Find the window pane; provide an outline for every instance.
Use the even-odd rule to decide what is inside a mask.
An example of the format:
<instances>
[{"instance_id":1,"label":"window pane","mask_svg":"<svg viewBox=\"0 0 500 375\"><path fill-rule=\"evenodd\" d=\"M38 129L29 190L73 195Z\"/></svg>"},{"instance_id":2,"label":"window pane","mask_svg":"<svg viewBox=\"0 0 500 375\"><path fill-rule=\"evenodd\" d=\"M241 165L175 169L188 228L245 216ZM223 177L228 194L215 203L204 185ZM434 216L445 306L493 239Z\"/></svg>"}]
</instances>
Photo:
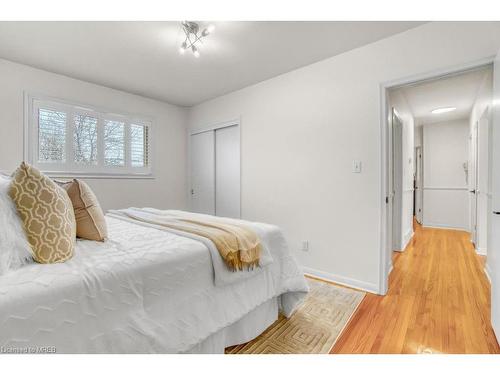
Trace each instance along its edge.
<instances>
[{"instance_id":1,"label":"window pane","mask_svg":"<svg viewBox=\"0 0 500 375\"><path fill-rule=\"evenodd\" d=\"M66 113L47 109L39 109L38 125L39 129L38 133L39 137L38 142L38 162L65 162L65 148L66 126Z\"/></svg>"},{"instance_id":2,"label":"window pane","mask_svg":"<svg viewBox=\"0 0 500 375\"><path fill-rule=\"evenodd\" d=\"M96 165L97 163L97 118L86 115L75 115L74 122L75 126L74 131L74 152L75 150L74 161L79 164Z\"/></svg>"},{"instance_id":3,"label":"window pane","mask_svg":"<svg viewBox=\"0 0 500 375\"><path fill-rule=\"evenodd\" d=\"M105 120L104 127L104 159L105 165L112 166L124 166L124 129L125 127L123 122L115 121Z\"/></svg>"},{"instance_id":4,"label":"window pane","mask_svg":"<svg viewBox=\"0 0 500 375\"><path fill-rule=\"evenodd\" d=\"M132 124L131 127L131 163L132 167L144 167L148 165L148 128L147 126Z\"/></svg>"}]
</instances>

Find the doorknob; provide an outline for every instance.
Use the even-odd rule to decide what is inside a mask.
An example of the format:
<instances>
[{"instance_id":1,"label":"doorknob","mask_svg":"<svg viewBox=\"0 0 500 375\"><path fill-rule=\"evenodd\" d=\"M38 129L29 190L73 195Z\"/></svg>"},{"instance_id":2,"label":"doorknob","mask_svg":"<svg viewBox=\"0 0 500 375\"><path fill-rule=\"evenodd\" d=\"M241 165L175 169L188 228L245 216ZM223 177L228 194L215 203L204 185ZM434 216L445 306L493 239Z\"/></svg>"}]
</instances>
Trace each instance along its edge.
<instances>
[{"instance_id":1,"label":"doorknob","mask_svg":"<svg viewBox=\"0 0 500 375\"><path fill-rule=\"evenodd\" d=\"M472 190L468 192L475 194L476 192L476 190Z\"/></svg>"},{"instance_id":2,"label":"doorknob","mask_svg":"<svg viewBox=\"0 0 500 375\"><path fill-rule=\"evenodd\" d=\"M191 189L190 193L191 191L191 195L194 195L194 189Z\"/></svg>"}]
</instances>

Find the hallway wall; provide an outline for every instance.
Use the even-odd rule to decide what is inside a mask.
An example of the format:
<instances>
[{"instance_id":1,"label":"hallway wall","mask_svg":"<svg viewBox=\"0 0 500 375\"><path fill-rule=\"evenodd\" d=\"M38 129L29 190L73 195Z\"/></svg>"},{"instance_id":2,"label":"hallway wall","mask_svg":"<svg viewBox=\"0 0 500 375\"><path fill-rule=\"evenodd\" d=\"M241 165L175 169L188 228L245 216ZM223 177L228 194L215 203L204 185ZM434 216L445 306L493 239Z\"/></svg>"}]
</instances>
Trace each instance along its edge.
<instances>
[{"instance_id":1,"label":"hallway wall","mask_svg":"<svg viewBox=\"0 0 500 375\"><path fill-rule=\"evenodd\" d=\"M467 182L463 164L468 162L468 147L469 125L468 120L464 119L426 125L423 128L423 169L424 177L423 226L449 228L469 230L469 203Z\"/></svg>"}]
</instances>

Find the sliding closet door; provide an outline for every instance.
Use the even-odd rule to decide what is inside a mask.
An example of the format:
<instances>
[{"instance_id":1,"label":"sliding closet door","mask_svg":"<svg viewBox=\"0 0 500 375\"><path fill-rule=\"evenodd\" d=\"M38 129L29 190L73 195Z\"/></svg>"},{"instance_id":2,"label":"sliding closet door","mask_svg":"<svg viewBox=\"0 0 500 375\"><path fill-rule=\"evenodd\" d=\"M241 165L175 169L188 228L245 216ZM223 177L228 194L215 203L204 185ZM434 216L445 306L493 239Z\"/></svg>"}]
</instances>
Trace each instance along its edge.
<instances>
[{"instance_id":1,"label":"sliding closet door","mask_svg":"<svg viewBox=\"0 0 500 375\"><path fill-rule=\"evenodd\" d=\"M239 126L235 125L215 130L215 166L216 206L215 211L217 216L237 218L240 218L240 133Z\"/></svg>"},{"instance_id":2,"label":"sliding closet door","mask_svg":"<svg viewBox=\"0 0 500 375\"><path fill-rule=\"evenodd\" d=\"M190 144L190 153L191 163L190 167L191 197L191 211L201 213L215 215L215 146L214 131L205 132L191 135Z\"/></svg>"}]
</instances>

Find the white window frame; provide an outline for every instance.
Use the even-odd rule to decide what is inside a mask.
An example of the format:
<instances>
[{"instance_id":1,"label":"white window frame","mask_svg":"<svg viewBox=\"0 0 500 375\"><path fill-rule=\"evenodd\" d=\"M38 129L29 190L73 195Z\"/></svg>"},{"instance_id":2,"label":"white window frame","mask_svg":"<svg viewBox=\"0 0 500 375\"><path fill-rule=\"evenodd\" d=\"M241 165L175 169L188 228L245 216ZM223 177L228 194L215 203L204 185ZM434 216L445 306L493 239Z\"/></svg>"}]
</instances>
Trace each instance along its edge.
<instances>
[{"instance_id":1,"label":"white window frame","mask_svg":"<svg viewBox=\"0 0 500 375\"><path fill-rule=\"evenodd\" d=\"M153 121L150 117L121 113L84 104L71 102L65 100L37 94L24 93L24 157L26 161L50 176L57 177L113 178L154 178L152 166L153 152L152 142L153 138ZM67 113L67 119L65 157L65 163L38 162L39 149L38 134L39 129L38 122L38 112L39 108L51 109ZM89 115L98 119L97 153L97 166L80 166L74 162L73 140L74 118L75 114ZM103 133L105 120L111 120L123 122L125 126L124 140L125 144L124 157L124 166L104 166L104 150ZM147 148L148 152L146 156L148 161L147 167L131 167L131 158L130 130L131 124L144 126L148 128Z\"/></svg>"}]
</instances>

